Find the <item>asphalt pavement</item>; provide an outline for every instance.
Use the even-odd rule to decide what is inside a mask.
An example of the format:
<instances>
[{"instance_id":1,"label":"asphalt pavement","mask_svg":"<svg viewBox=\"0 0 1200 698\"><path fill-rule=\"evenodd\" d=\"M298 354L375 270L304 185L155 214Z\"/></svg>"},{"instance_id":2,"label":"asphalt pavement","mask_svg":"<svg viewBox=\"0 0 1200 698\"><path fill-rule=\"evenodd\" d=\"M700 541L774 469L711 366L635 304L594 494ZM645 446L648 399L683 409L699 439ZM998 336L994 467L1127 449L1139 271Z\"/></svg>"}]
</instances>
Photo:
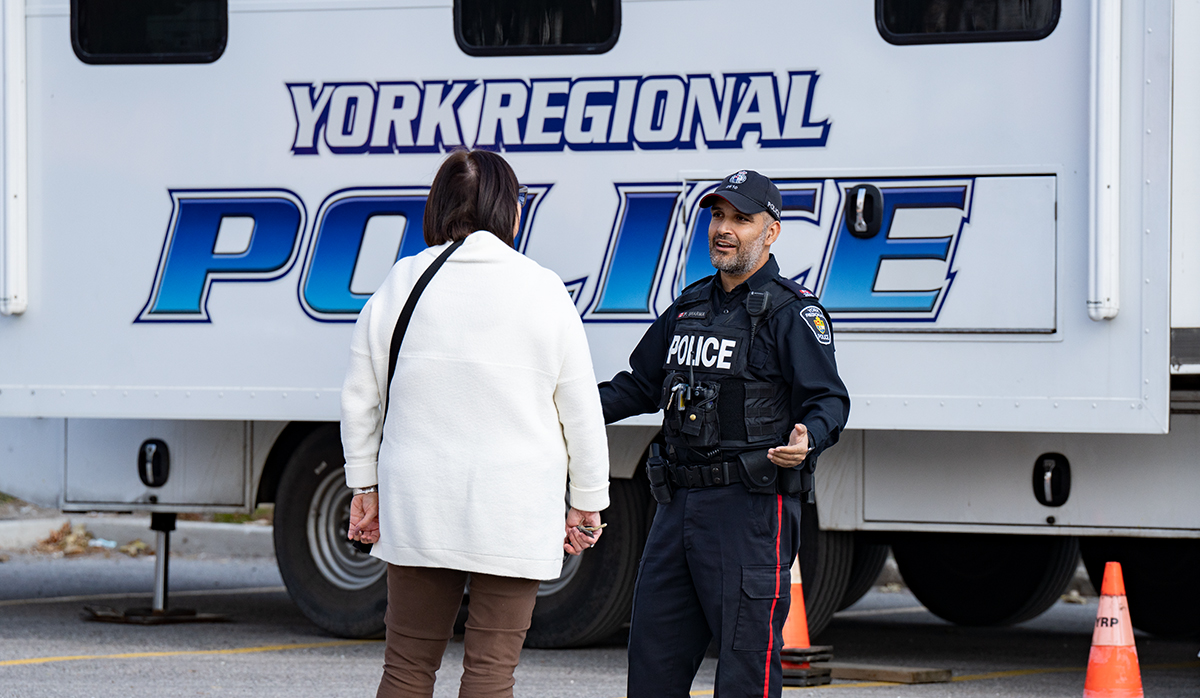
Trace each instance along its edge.
<instances>
[{"instance_id":1,"label":"asphalt pavement","mask_svg":"<svg viewBox=\"0 0 1200 698\"><path fill-rule=\"evenodd\" d=\"M112 696L131 698L198 695L297 698L301 696L373 696L380 672L383 645L377 641L348 641L326 635L301 615L283 590L273 559L266 557L220 558L202 555L173 555L171 606L229 615L230 623L145 627L84 622L79 616L84 605L146 606L153 577L153 557L132 558L113 553L57 558L41 554L9 553L9 561L0 564L0 694L32 698ZM835 660L952 669L953 683L917 686L863 682L834 682L840 696L927 698L946 696L1081 696L1096 599L1080 604L1059 603L1038 619L1010 628L958 628L935 618L905 590L888 592L876 588L853 607L839 614L818 642L834 645ZM617 637L606 646L575 650L525 650L517 675L517 697L618 698L625 695L625 646ZM1200 695L1200 642L1160 640L1138 633L1137 642L1147 697L1180 698ZM461 640L455 640L446 651L436 697L455 697L462 656ZM705 660L691 695L711 695L715 661ZM785 697L830 689L785 689Z\"/></svg>"}]
</instances>

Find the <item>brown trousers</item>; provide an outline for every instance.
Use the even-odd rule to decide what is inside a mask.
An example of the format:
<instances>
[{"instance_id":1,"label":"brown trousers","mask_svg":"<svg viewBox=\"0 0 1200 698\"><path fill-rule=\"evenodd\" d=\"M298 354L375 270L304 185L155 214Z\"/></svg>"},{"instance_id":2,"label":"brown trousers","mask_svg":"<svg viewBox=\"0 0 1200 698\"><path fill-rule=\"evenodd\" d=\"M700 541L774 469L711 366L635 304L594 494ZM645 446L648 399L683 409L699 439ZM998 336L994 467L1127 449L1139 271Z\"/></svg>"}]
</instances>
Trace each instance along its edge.
<instances>
[{"instance_id":1,"label":"brown trousers","mask_svg":"<svg viewBox=\"0 0 1200 698\"><path fill-rule=\"evenodd\" d=\"M389 565L384 670L376 698L430 698L433 694L434 683L462 601L468 573L456 570ZM539 581L480 574L470 574L470 596L464 640L463 674L459 694L460 698L512 698L514 682L513 674L530 623Z\"/></svg>"}]
</instances>

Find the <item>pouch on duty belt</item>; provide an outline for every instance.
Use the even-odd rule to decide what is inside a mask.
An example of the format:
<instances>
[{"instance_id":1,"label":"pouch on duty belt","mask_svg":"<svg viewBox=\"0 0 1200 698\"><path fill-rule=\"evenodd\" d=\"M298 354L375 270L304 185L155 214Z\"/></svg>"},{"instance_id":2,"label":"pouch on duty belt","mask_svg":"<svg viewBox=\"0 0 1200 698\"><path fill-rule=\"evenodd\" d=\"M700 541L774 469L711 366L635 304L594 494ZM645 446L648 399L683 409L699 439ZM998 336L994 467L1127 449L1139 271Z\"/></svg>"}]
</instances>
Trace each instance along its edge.
<instances>
[{"instance_id":1,"label":"pouch on duty belt","mask_svg":"<svg viewBox=\"0 0 1200 698\"><path fill-rule=\"evenodd\" d=\"M793 495L812 491L812 464L807 460L800 465L793 468L781 468L770 461L765 449L742 453L738 457L743 473L743 480L748 490L753 493L779 493Z\"/></svg>"},{"instance_id":2,"label":"pouch on duty belt","mask_svg":"<svg viewBox=\"0 0 1200 698\"><path fill-rule=\"evenodd\" d=\"M671 503L672 497L672 491L668 475L668 467L666 459L662 456L662 450L660 444L651 444L650 449L650 454L647 460L646 467L647 476L650 482L651 492L656 502L663 504Z\"/></svg>"},{"instance_id":3,"label":"pouch on duty belt","mask_svg":"<svg viewBox=\"0 0 1200 698\"><path fill-rule=\"evenodd\" d=\"M776 481L779 468L769 460L766 449L740 453L738 459L741 465L743 481L748 490L753 493L776 493Z\"/></svg>"}]
</instances>

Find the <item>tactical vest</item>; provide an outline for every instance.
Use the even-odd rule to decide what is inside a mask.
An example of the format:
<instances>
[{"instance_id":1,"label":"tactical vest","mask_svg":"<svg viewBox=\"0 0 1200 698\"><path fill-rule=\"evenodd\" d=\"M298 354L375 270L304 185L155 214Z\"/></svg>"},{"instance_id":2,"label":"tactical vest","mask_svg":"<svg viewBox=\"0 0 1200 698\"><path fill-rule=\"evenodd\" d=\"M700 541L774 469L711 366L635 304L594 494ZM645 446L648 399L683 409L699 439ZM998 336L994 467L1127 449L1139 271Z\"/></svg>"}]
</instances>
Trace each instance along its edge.
<instances>
[{"instance_id":1,"label":"tactical vest","mask_svg":"<svg viewBox=\"0 0 1200 698\"><path fill-rule=\"evenodd\" d=\"M695 464L720 462L745 451L763 449L781 444L793 426L789 413L791 398L789 386L763 380L754 367L764 368L771 359L760 335L771 316L798 303L803 296L815 304L815 297L792 281L776 278L761 289L769 295L769 305L755 316L751 312L755 300L752 295L724 312L710 301L716 277L708 277L687 287L675 302L676 323L664 364L666 375L659 407L664 411L663 436L678 462Z\"/></svg>"}]
</instances>

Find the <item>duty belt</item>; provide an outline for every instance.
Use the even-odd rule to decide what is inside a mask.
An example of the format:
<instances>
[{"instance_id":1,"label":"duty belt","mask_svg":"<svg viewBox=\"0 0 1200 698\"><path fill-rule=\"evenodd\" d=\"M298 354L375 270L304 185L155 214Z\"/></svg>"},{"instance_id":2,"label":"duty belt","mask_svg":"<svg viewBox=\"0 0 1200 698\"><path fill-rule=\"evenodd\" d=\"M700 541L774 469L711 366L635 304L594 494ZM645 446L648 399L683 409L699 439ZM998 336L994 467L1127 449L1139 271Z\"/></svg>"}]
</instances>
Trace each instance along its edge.
<instances>
[{"instance_id":1,"label":"duty belt","mask_svg":"<svg viewBox=\"0 0 1200 698\"><path fill-rule=\"evenodd\" d=\"M741 482L740 464L736 461L713 464L689 466L681 465L674 465L667 467L671 483L680 488L700 488L726 485Z\"/></svg>"}]
</instances>

